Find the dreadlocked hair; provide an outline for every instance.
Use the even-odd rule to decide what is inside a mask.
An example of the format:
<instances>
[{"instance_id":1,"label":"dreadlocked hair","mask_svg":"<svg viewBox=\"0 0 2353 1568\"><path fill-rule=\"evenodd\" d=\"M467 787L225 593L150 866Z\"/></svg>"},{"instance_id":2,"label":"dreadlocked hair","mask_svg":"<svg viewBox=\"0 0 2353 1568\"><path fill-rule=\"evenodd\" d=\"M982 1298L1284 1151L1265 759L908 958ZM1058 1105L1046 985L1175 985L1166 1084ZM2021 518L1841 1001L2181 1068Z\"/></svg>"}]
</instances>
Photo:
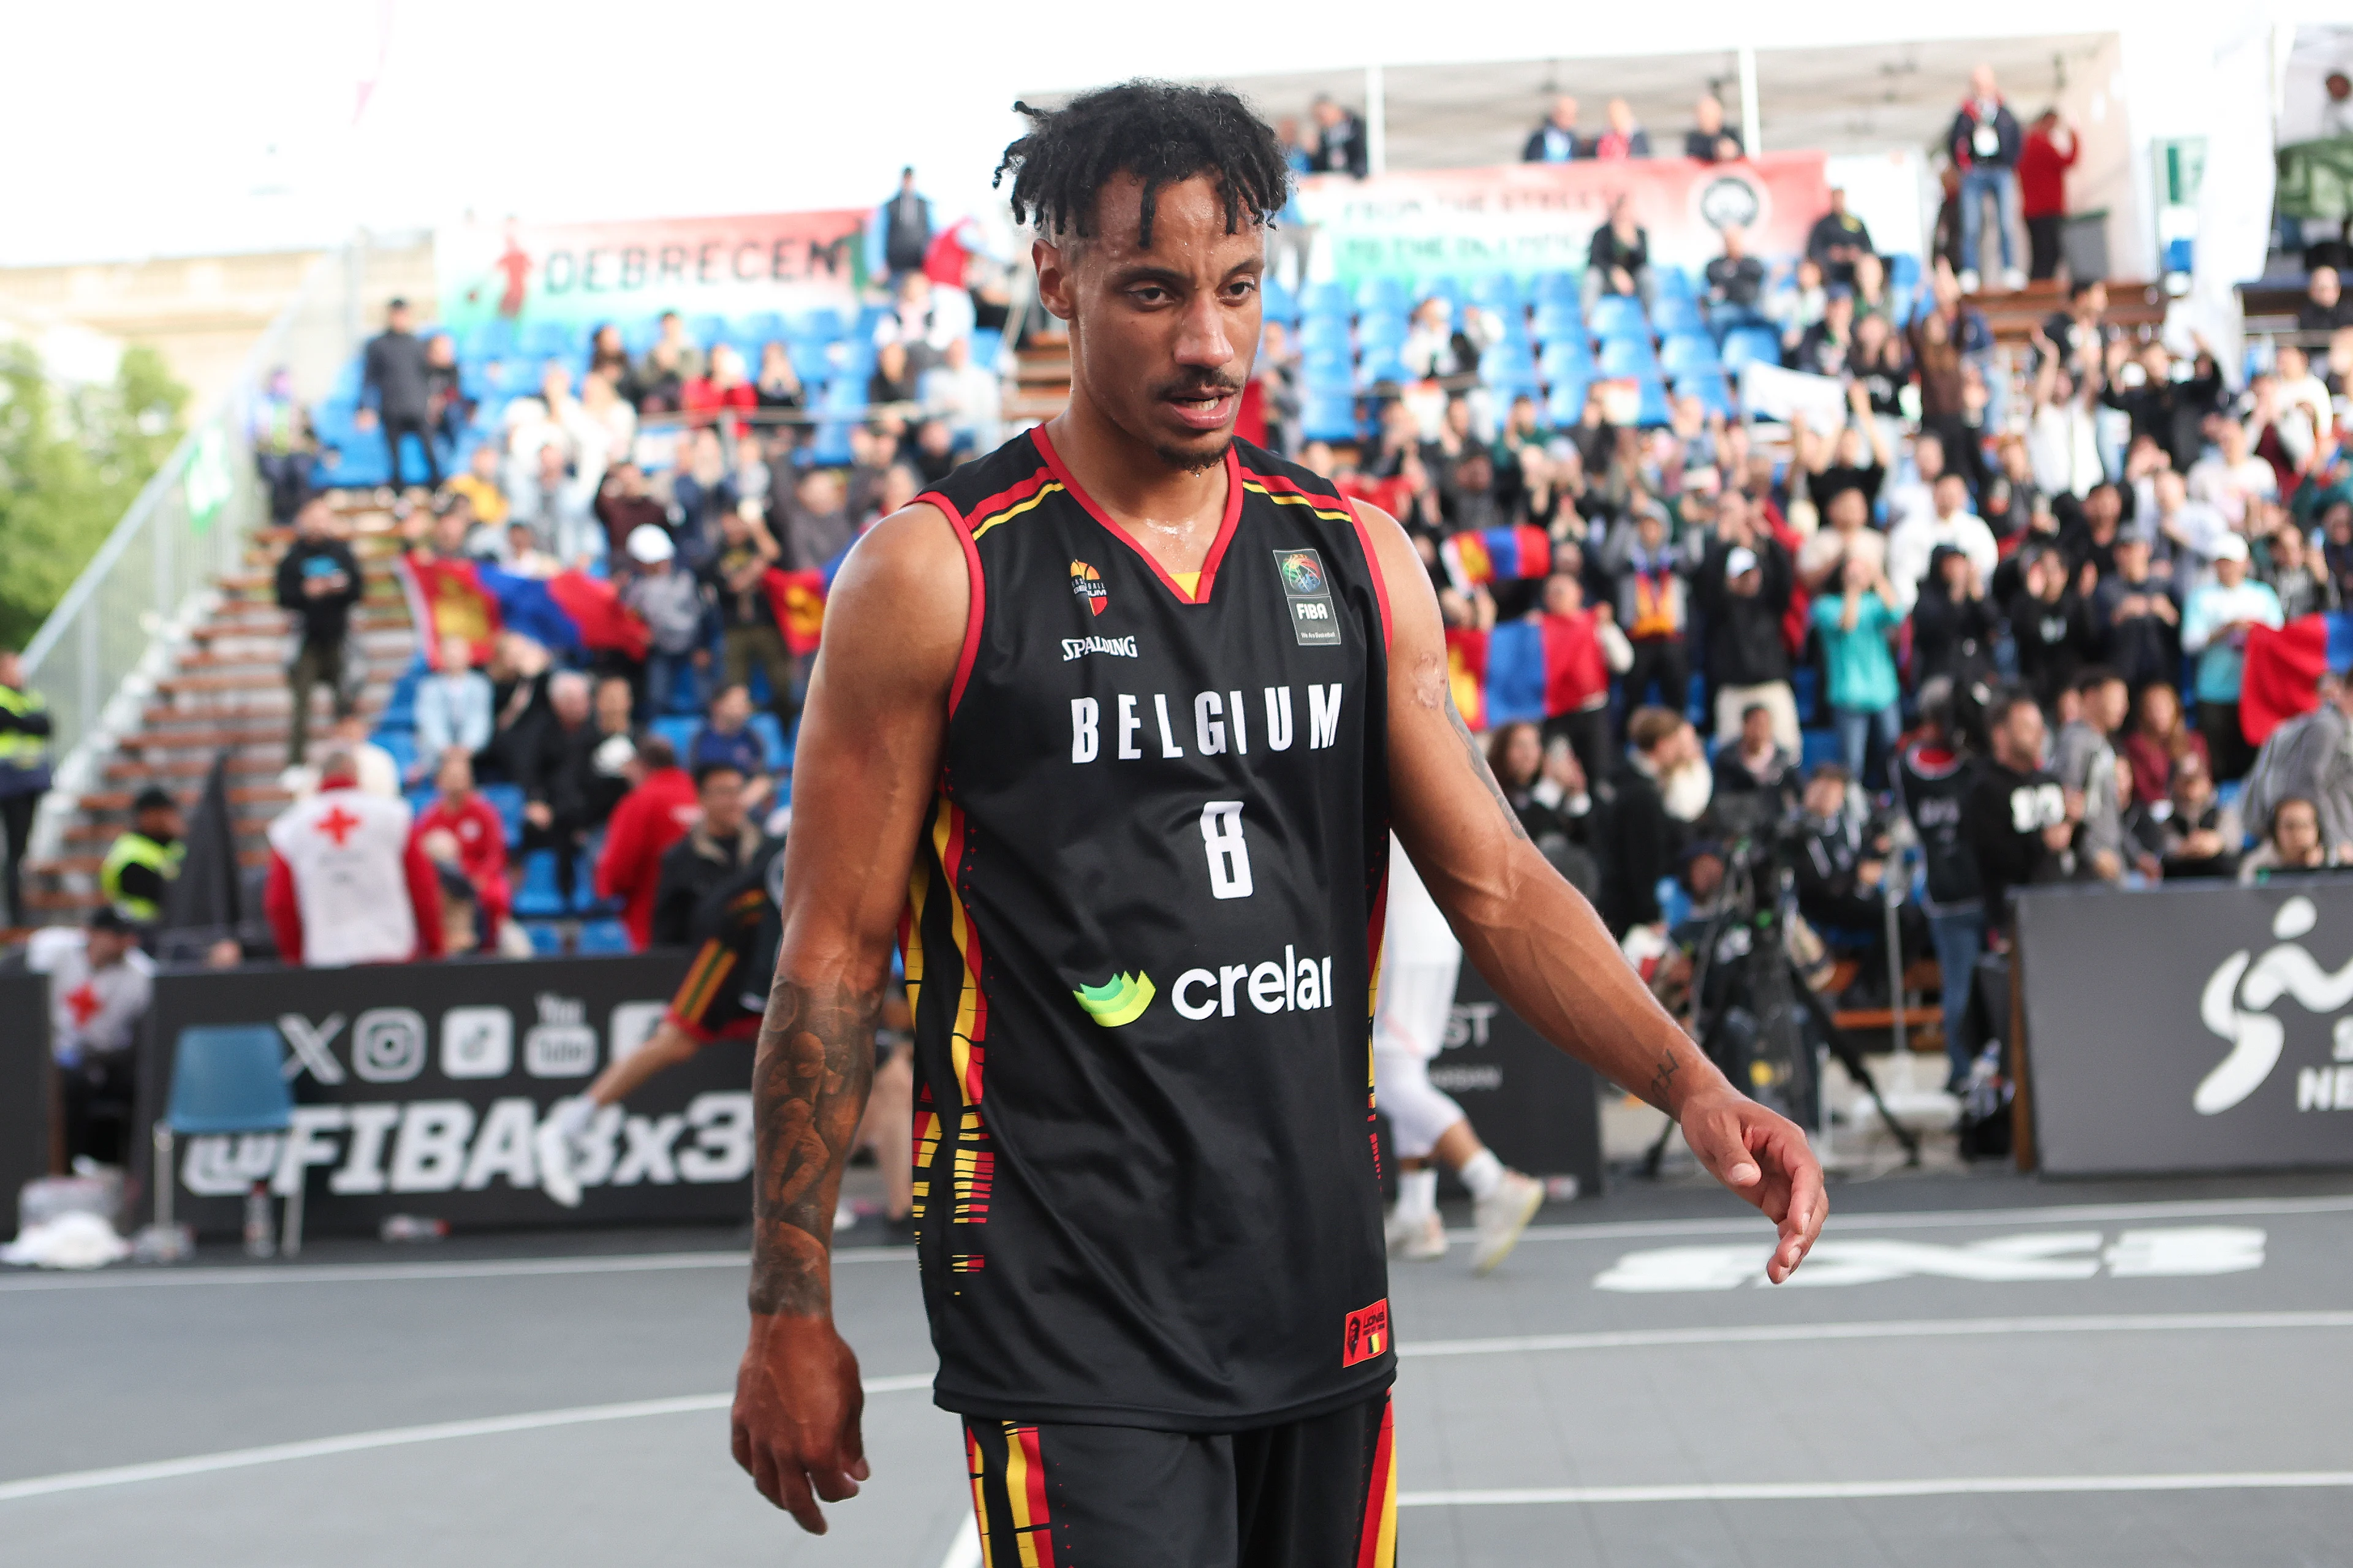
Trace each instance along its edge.
<instances>
[{"instance_id":1,"label":"dreadlocked hair","mask_svg":"<svg viewBox=\"0 0 2353 1568\"><path fill-rule=\"evenodd\" d=\"M1229 90L1141 79L1082 94L1060 110L1039 109L1017 101L1013 108L1030 121L1029 132L1008 145L991 184L997 185L1011 173L1010 204L1016 219L1050 236L1092 237L1096 196L1115 174L1129 174L1142 182L1139 246L1150 249L1157 190L1206 173L1213 176L1222 196L1227 233L1268 221L1288 200L1289 169L1271 131L1238 95Z\"/></svg>"}]
</instances>

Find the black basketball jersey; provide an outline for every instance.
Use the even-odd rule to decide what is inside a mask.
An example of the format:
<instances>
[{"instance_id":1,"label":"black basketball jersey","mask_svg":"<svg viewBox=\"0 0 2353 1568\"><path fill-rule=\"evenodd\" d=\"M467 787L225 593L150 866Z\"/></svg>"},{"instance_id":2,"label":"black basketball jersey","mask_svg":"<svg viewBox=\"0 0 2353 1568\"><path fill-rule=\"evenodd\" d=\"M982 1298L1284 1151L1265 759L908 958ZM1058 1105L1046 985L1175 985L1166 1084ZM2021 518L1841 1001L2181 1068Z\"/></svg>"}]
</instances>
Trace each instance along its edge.
<instances>
[{"instance_id":1,"label":"black basketball jersey","mask_svg":"<svg viewBox=\"0 0 2353 1568\"><path fill-rule=\"evenodd\" d=\"M961 468L923 498L956 522L971 576L970 616L951 705L940 786L912 878L902 942L916 1036L915 1199L923 1282L945 1408L983 1416L1216 1431L1300 1418L1373 1394L1393 1377L1370 1078L1369 1016L1388 849L1386 597L1368 539L1348 503L1320 478L1239 442L1226 459L1229 505L1194 586L1180 585L1082 490L1039 429Z\"/></svg>"}]
</instances>

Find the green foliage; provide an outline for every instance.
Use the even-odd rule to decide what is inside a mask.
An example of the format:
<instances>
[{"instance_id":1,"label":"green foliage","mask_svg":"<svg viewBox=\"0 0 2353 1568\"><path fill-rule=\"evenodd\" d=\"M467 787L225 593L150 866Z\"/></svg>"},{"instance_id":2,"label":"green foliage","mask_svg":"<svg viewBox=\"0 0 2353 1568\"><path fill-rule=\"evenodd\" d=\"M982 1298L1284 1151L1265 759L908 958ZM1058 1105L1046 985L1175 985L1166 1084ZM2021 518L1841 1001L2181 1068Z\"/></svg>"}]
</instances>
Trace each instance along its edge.
<instances>
[{"instance_id":1,"label":"green foliage","mask_svg":"<svg viewBox=\"0 0 2353 1568\"><path fill-rule=\"evenodd\" d=\"M20 342L0 342L0 646L23 647L180 439L188 392L173 380L162 357L150 348L126 350L111 384L66 388L47 379L37 353Z\"/></svg>"}]
</instances>

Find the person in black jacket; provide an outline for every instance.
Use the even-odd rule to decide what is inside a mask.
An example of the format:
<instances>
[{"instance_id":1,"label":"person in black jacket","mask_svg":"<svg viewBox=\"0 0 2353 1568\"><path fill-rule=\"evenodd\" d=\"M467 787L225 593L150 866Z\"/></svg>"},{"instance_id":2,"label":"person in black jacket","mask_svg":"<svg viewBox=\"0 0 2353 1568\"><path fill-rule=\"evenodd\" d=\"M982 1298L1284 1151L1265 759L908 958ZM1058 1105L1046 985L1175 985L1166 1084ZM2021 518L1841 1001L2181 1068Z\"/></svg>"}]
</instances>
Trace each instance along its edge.
<instances>
[{"instance_id":1,"label":"person in black jacket","mask_svg":"<svg viewBox=\"0 0 2353 1568\"><path fill-rule=\"evenodd\" d=\"M2083 803L2070 799L2042 762L2046 729L2041 709L2029 692L2019 690L2004 694L1988 710L1992 754L1982 763L1962 805L1962 831L1975 860L1989 942L2007 951L2013 913L2012 893L2017 887L2066 879L2074 870L2073 842Z\"/></svg>"},{"instance_id":2,"label":"person in black jacket","mask_svg":"<svg viewBox=\"0 0 2353 1568\"><path fill-rule=\"evenodd\" d=\"M744 772L730 763L711 762L693 770L702 816L692 829L661 856L651 916L650 942L655 947L684 947L693 942L698 911L708 893L734 879L758 851L762 836L747 824Z\"/></svg>"},{"instance_id":3,"label":"person in black jacket","mask_svg":"<svg viewBox=\"0 0 2353 1568\"><path fill-rule=\"evenodd\" d=\"M325 498L312 498L296 515L297 536L279 563L275 581L276 603L293 616L297 649L288 669L291 703L288 765L302 763L306 749L311 693L315 685L326 686L337 721L353 712L355 681L347 680L347 671L349 616L363 593L362 571L349 545L335 534L336 516Z\"/></svg>"},{"instance_id":4,"label":"person in black jacket","mask_svg":"<svg viewBox=\"0 0 2353 1568\"><path fill-rule=\"evenodd\" d=\"M1716 530L1693 581L1693 595L1705 614L1704 666L1713 687L1716 740L1723 744L1739 736L1745 709L1757 703L1772 711L1775 739L1793 752L1801 747L1790 676L1789 658L1780 629L1794 587L1793 565L1787 551L1768 533L1752 525L1748 501L1740 491L1728 491L1720 499Z\"/></svg>"},{"instance_id":5,"label":"person in black jacket","mask_svg":"<svg viewBox=\"0 0 2353 1568\"><path fill-rule=\"evenodd\" d=\"M423 449L427 486L438 489L441 479L429 426L432 380L426 344L411 332L411 310L404 300L395 299L388 303L385 331L367 342L364 348L361 408L355 423L364 430L372 422L381 426L389 455L389 480L396 491L403 488L402 437L414 433Z\"/></svg>"},{"instance_id":6,"label":"person in black jacket","mask_svg":"<svg viewBox=\"0 0 2353 1568\"><path fill-rule=\"evenodd\" d=\"M1606 785L1608 858L1599 908L1612 932L1621 936L1631 927L1655 924L1662 918L1656 894L1657 882L1673 870L1689 830L1668 812L1662 783L1666 773L1701 753L1700 742L1683 716L1659 707L1638 709L1629 721L1629 753Z\"/></svg>"},{"instance_id":7,"label":"person in black jacket","mask_svg":"<svg viewBox=\"0 0 2353 1568\"><path fill-rule=\"evenodd\" d=\"M1622 194L1611 199L1608 220L1595 229L1588 245L1588 262L1582 288L1584 306L1588 312L1602 295L1640 298L1647 310L1656 286L1649 264L1647 230L1637 223L1628 198Z\"/></svg>"},{"instance_id":8,"label":"person in black jacket","mask_svg":"<svg viewBox=\"0 0 2353 1568\"><path fill-rule=\"evenodd\" d=\"M1314 146L1307 154L1310 173L1345 174L1362 179L1368 174L1368 148L1365 125L1359 115L1321 94L1314 101L1311 112L1315 124Z\"/></svg>"},{"instance_id":9,"label":"person in black jacket","mask_svg":"<svg viewBox=\"0 0 2353 1568\"><path fill-rule=\"evenodd\" d=\"M1922 852L1926 891L1921 902L1939 968L1949 1089L1967 1081L1975 1052L1967 1025L1975 967L1983 947L1984 920L1976 853L1963 828L1964 804L1977 778L1973 762L1963 749L1953 721L1953 682L1941 677L1922 684L1920 697L1921 731L1900 756L1894 774L1898 805L1911 824Z\"/></svg>"},{"instance_id":10,"label":"person in black jacket","mask_svg":"<svg viewBox=\"0 0 2353 1568\"><path fill-rule=\"evenodd\" d=\"M1533 130L1523 149L1522 161L1527 163L1566 163L1589 154L1587 141L1577 130L1578 105L1573 95L1557 95L1546 121Z\"/></svg>"},{"instance_id":11,"label":"person in black jacket","mask_svg":"<svg viewBox=\"0 0 2353 1568\"><path fill-rule=\"evenodd\" d=\"M548 686L553 721L540 725L529 750L519 756L517 773L525 795L523 850L548 848L554 852L557 886L568 905L572 901L585 836L604 824L630 785L625 770L636 756L628 728L632 689L627 678L610 677L594 689L593 708L587 677L569 671L554 676Z\"/></svg>"},{"instance_id":12,"label":"person in black jacket","mask_svg":"<svg viewBox=\"0 0 2353 1568\"><path fill-rule=\"evenodd\" d=\"M2030 545L2021 570L2022 588L2010 604L2009 617L2016 650L2020 678L2041 703L2054 705L2081 666L2096 657L2101 638L2094 626L2087 598L2079 592L2063 552L2054 545Z\"/></svg>"},{"instance_id":13,"label":"person in black jacket","mask_svg":"<svg viewBox=\"0 0 2353 1568\"><path fill-rule=\"evenodd\" d=\"M1959 176L1962 262L1958 280L1965 294L1978 291L1984 202L1994 202L2004 287L2014 291L2024 287L2025 276L2016 264L2012 223L2018 208L2016 165L2022 143L2021 126L2000 95L1991 68L1981 64L1971 72L1970 95L1964 100L1947 132L1947 150Z\"/></svg>"}]
</instances>

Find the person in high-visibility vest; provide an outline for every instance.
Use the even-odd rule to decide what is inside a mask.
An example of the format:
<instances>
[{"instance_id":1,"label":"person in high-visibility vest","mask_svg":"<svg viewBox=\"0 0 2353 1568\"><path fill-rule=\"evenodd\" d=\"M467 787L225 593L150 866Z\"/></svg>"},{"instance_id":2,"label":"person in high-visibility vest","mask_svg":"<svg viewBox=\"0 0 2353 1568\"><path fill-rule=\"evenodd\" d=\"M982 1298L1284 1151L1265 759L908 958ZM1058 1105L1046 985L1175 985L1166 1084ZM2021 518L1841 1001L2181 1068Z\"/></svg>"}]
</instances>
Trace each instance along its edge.
<instances>
[{"instance_id":1,"label":"person in high-visibility vest","mask_svg":"<svg viewBox=\"0 0 2353 1568\"><path fill-rule=\"evenodd\" d=\"M51 783L47 750L52 723L42 697L26 689L20 657L16 649L0 647L0 924L22 926L29 923L21 898L20 864L28 848L37 803Z\"/></svg>"},{"instance_id":2,"label":"person in high-visibility vest","mask_svg":"<svg viewBox=\"0 0 2353 1568\"><path fill-rule=\"evenodd\" d=\"M183 816L175 800L164 790L152 786L141 792L134 801L133 826L112 843L100 868L100 883L102 895L127 919L140 924L153 924L162 919L168 885L178 873L185 854Z\"/></svg>"}]
</instances>

